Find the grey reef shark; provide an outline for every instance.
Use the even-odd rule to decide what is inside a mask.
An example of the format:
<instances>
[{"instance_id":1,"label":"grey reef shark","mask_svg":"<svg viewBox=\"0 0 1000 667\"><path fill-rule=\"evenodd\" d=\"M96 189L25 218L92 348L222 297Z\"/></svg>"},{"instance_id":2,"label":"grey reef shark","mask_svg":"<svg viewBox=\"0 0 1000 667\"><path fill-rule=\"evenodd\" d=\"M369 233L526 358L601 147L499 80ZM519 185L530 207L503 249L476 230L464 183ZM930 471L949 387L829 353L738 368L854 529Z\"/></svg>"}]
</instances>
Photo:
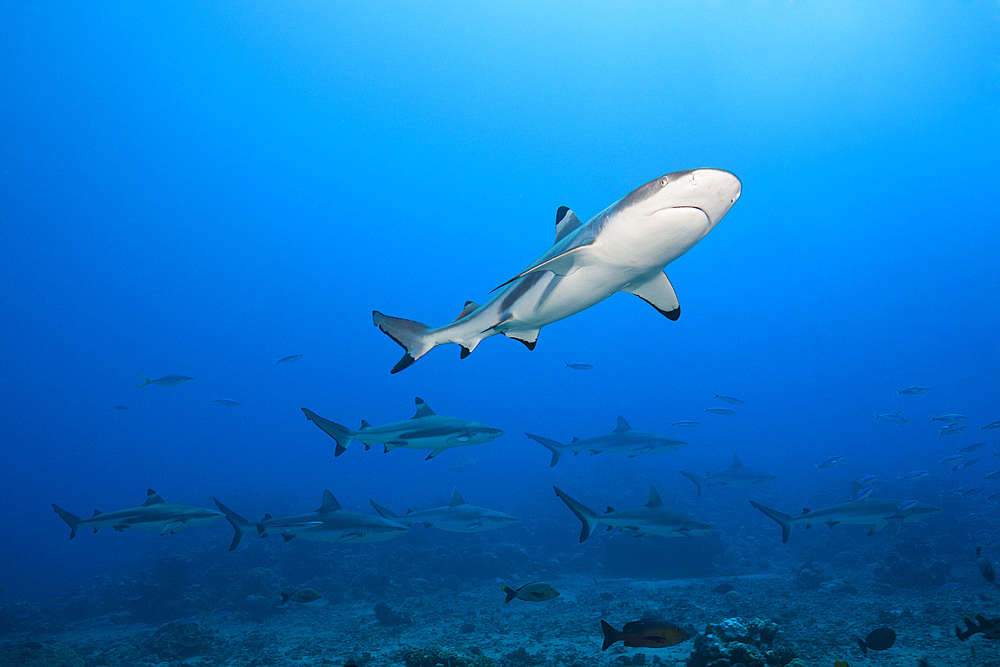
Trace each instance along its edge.
<instances>
[{"instance_id":1,"label":"grey reef shark","mask_svg":"<svg viewBox=\"0 0 1000 667\"><path fill-rule=\"evenodd\" d=\"M410 530L408 526L374 515L344 510L329 490L324 490L321 505L315 512L276 518L268 514L259 522L250 522L214 498L216 504L233 527L235 533L230 548L230 552L239 545L246 533L254 529L262 539L272 533L280 534L286 542L298 537L304 540L341 543L353 543L383 541L400 535Z\"/></svg>"},{"instance_id":2,"label":"grey reef shark","mask_svg":"<svg viewBox=\"0 0 1000 667\"><path fill-rule=\"evenodd\" d=\"M379 515L387 519L407 525L421 523L426 527L432 527L451 532L470 533L505 527L518 520L514 517L505 513L468 504L455 488L450 502L443 506L414 511L410 510L404 515L398 515L372 501L369 502Z\"/></svg>"},{"instance_id":3,"label":"grey reef shark","mask_svg":"<svg viewBox=\"0 0 1000 667\"><path fill-rule=\"evenodd\" d=\"M754 468L745 466L734 452L732 466L714 473L708 472L702 477L683 471L679 473L691 480L697 486L697 497L700 498L704 486L718 485L730 488L750 488L768 484L778 478L774 475Z\"/></svg>"},{"instance_id":4,"label":"grey reef shark","mask_svg":"<svg viewBox=\"0 0 1000 667\"><path fill-rule=\"evenodd\" d=\"M594 305L620 290L640 297L672 321L680 316L679 300L663 269L689 250L719 223L741 195L741 183L735 175L718 169L695 169L666 174L640 187L584 223L566 206L557 209L555 243L526 269L495 289L495 295L482 305L468 301L455 321L437 328L373 311L373 323L406 350L391 372L402 371L439 344L456 343L461 347L461 358L467 357L483 339L502 333L534 349L541 328Z\"/></svg>"},{"instance_id":5,"label":"grey reef shark","mask_svg":"<svg viewBox=\"0 0 1000 667\"><path fill-rule=\"evenodd\" d=\"M800 524L805 525L807 529L814 524L826 523L831 529L841 523L863 525L873 524L869 537L888 525L894 537L898 535L903 523L916 521L941 511L941 508L921 503L908 502L902 500L869 497L850 501L817 510L804 509L801 515L791 516L766 507L751 500L751 505L778 523L782 529L782 542L787 543L793 527ZM852 480L852 495L857 496L863 489L858 482Z\"/></svg>"},{"instance_id":6,"label":"grey reef shark","mask_svg":"<svg viewBox=\"0 0 1000 667\"><path fill-rule=\"evenodd\" d=\"M639 455L661 453L674 451L688 444L687 442L661 434L634 430L623 417L618 415L616 428L609 433L583 439L574 437L570 443L566 444L530 433L524 434L529 438L543 445L552 452L550 467L554 467L565 452L571 452L575 455L584 452L594 455L602 453L623 455L631 457Z\"/></svg>"},{"instance_id":7,"label":"grey reef shark","mask_svg":"<svg viewBox=\"0 0 1000 667\"><path fill-rule=\"evenodd\" d=\"M692 537L714 529L688 513L666 507L654 487L650 487L649 500L645 506L630 510L617 511L609 506L605 514L598 514L571 497L557 487L552 486L557 495L583 523L580 542L586 541L598 524L605 524L608 530L616 528L636 531L635 537L654 535L669 537Z\"/></svg>"},{"instance_id":8,"label":"grey reef shark","mask_svg":"<svg viewBox=\"0 0 1000 667\"><path fill-rule=\"evenodd\" d=\"M363 420L359 429L354 431L320 416L306 408L301 408L306 417L336 441L335 457L341 455L352 440L363 442L367 451L374 444L383 444L386 452L399 447L414 449L432 450L425 460L432 458L451 448L486 443L505 434L501 429L464 419L448 417L437 414L419 396L415 399L416 413L410 420L377 426L373 426Z\"/></svg>"},{"instance_id":9,"label":"grey reef shark","mask_svg":"<svg viewBox=\"0 0 1000 667\"><path fill-rule=\"evenodd\" d=\"M108 512L95 511L91 517L82 518L71 513L54 504L52 509L71 527L70 540L74 537L80 527L92 527L95 534L100 528L110 527L117 531L131 529L157 531L161 534L173 534L184 528L208 524L222 517L220 512L205 508L168 503L152 489L147 489L147 500L141 506Z\"/></svg>"}]
</instances>

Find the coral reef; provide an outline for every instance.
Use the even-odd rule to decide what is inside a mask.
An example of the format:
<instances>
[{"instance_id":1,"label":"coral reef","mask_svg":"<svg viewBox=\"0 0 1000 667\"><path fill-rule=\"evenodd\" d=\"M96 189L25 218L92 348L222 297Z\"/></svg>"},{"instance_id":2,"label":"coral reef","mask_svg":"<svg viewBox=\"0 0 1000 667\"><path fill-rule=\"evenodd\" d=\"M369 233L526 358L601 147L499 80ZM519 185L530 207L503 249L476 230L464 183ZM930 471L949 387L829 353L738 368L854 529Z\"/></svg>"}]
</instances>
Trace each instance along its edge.
<instances>
[{"instance_id":1,"label":"coral reef","mask_svg":"<svg viewBox=\"0 0 1000 667\"><path fill-rule=\"evenodd\" d=\"M799 588L809 590L818 590L821 586L824 580L824 574L822 569L815 562L810 560L801 565L796 576L796 583Z\"/></svg>"},{"instance_id":2,"label":"coral reef","mask_svg":"<svg viewBox=\"0 0 1000 667\"><path fill-rule=\"evenodd\" d=\"M45 644L34 641L30 641L23 644L9 654L0 659L0 667L84 667L84 661L73 649L56 644Z\"/></svg>"},{"instance_id":3,"label":"coral reef","mask_svg":"<svg viewBox=\"0 0 1000 667\"><path fill-rule=\"evenodd\" d=\"M207 654L217 648L220 641L215 637L215 632L195 622L171 622L163 626L144 642L143 649L146 655L156 655L161 660L171 660Z\"/></svg>"},{"instance_id":4,"label":"coral reef","mask_svg":"<svg viewBox=\"0 0 1000 667\"><path fill-rule=\"evenodd\" d=\"M919 538L900 538L893 547L874 568L874 578L882 582L896 587L909 588L937 588L945 583L952 570L951 564L945 560L933 557L934 549Z\"/></svg>"},{"instance_id":5,"label":"coral reef","mask_svg":"<svg viewBox=\"0 0 1000 667\"><path fill-rule=\"evenodd\" d=\"M754 618L748 620L739 617L726 619L716 624L709 624L703 633L699 633L694 640L695 647L686 662L687 667L727 667L741 665L749 667L785 667L795 664L796 652L792 647L785 645L775 645L774 641L777 633L777 626L773 621Z\"/></svg>"},{"instance_id":6,"label":"coral reef","mask_svg":"<svg viewBox=\"0 0 1000 667\"><path fill-rule=\"evenodd\" d=\"M426 647L409 649L402 653L401 657L406 667L494 667L495 663L492 659L485 656L473 649L474 657L466 656L454 650L436 645L431 645Z\"/></svg>"}]
</instances>

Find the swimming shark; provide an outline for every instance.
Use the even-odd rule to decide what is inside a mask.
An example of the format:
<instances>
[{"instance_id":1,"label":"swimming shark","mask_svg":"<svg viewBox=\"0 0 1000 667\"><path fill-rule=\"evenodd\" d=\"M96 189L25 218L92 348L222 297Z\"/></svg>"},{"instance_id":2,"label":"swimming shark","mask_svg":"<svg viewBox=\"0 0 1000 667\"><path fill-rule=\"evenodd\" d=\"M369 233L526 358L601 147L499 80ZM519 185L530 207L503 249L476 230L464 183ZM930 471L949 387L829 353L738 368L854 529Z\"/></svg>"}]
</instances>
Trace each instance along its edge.
<instances>
[{"instance_id":1,"label":"swimming shark","mask_svg":"<svg viewBox=\"0 0 1000 667\"><path fill-rule=\"evenodd\" d=\"M749 488L761 485L765 485L777 478L775 475L753 468L745 466L734 452L732 467L712 473L707 471L705 478L683 471L679 472L697 485L697 498L701 496L703 486L719 485L731 488Z\"/></svg>"},{"instance_id":2,"label":"swimming shark","mask_svg":"<svg viewBox=\"0 0 1000 667\"><path fill-rule=\"evenodd\" d=\"M582 522L581 543L587 539L598 524L606 524L611 531L615 527L637 531L635 537L647 535L656 535L668 537L690 537L702 534L714 528L701 522L690 514L664 506L655 488L651 486L649 500L645 506L633 510L616 511L609 507L606 513L600 515L569 496L558 487L552 486L557 495Z\"/></svg>"},{"instance_id":3,"label":"swimming shark","mask_svg":"<svg viewBox=\"0 0 1000 667\"><path fill-rule=\"evenodd\" d=\"M280 534L286 543L297 536L305 540L345 543L384 541L400 535L411 530L406 525L377 516L344 510L329 490L324 490L321 505L315 512L276 518L266 513L262 521L250 522L221 503L217 498L212 498L232 526L235 533L229 551L234 550L248 531L254 528L262 539L272 533Z\"/></svg>"},{"instance_id":4,"label":"swimming shark","mask_svg":"<svg viewBox=\"0 0 1000 667\"><path fill-rule=\"evenodd\" d=\"M864 525L873 524L869 537L888 525L894 537L898 535L903 523L920 520L930 515L940 512L941 508L921 503L907 504L902 510L903 500L867 497L855 501L851 501L816 510L804 509L802 514L794 517L766 507L751 500L751 505L778 523L782 529L782 542L787 543L792 529L795 525L804 524L807 529L814 524L825 523L832 528L840 523ZM863 489L860 483L852 480L852 497L858 496Z\"/></svg>"},{"instance_id":5,"label":"swimming shark","mask_svg":"<svg viewBox=\"0 0 1000 667\"><path fill-rule=\"evenodd\" d=\"M693 247L717 225L741 195L741 183L735 175L719 169L695 169L666 174L634 190L583 224L565 205L557 210L555 243L523 271L493 290L497 293L483 305L468 301L452 323L435 328L410 320L392 317L373 310L373 323L406 351L391 373L405 369L437 345L457 342L464 360L484 339L501 333L534 349L541 327L586 309L620 290L642 298L669 319L676 320L680 314L679 300L663 269Z\"/></svg>"},{"instance_id":6,"label":"swimming shark","mask_svg":"<svg viewBox=\"0 0 1000 667\"><path fill-rule=\"evenodd\" d=\"M53 510L71 527L70 540L74 537L80 527L92 527L95 534L102 527L111 527L118 531L130 529L158 531L161 535L169 533L173 534L184 528L208 524L222 517L222 513L204 508L167 503L153 489L148 489L146 502L137 507L103 513L96 509L90 518L81 518L52 503Z\"/></svg>"},{"instance_id":7,"label":"swimming shark","mask_svg":"<svg viewBox=\"0 0 1000 667\"><path fill-rule=\"evenodd\" d=\"M609 433L584 439L574 437L570 443L565 444L530 433L524 434L529 438L543 445L552 452L550 467L554 467L565 452L569 451L575 453L588 452L593 455L603 453L623 455L631 457L639 455L674 451L688 444L687 442L661 434L634 430L623 417L618 415L616 428Z\"/></svg>"},{"instance_id":8,"label":"swimming shark","mask_svg":"<svg viewBox=\"0 0 1000 667\"><path fill-rule=\"evenodd\" d=\"M449 505L414 511L410 510L404 515L397 515L373 501L369 501L378 514L387 519L407 525L423 523L425 527L432 527L451 532L469 533L504 527L518 520L514 516L501 512L467 504L455 488Z\"/></svg>"},{"instance_id":9,"label":"swimming shark","mask_svg":"<svg viewBox=\"0 0 1000 667\"><path fill-rule=\"evenodd\" d=\"M438 415L418 396L415 400L416 413L410 420L378 426L373 426L363 420L359 429L354 431L317 415L307 408L301 408L306 417L334 439L336 443L335 457L341 455L352 440L363 442L367 451L373 444L382 443L386 453L398 447L432 450L425 460L435 457L450 448L485 443L505 434L501 429L468 420Z\"/></svg>"}]
</instances>

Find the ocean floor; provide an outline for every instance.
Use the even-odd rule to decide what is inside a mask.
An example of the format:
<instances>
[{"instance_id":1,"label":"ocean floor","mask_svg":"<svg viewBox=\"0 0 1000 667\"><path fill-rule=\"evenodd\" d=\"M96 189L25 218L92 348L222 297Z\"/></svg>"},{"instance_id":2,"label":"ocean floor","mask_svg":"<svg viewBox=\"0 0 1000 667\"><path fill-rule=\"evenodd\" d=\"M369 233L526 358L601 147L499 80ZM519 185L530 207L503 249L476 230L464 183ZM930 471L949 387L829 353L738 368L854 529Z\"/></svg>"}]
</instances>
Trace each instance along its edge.
<instances>
[{"instance_id":1,"label":"ocean floor","mask_svg":"<svg viewBox=\"0 0 1000 667\"><path fill-rule=\"evenodd\" d=\"M707 625L733 617L771 619L779 630L773 644L793 647L801 665L832 666L835 660L888 667L916 667L921 659L931 667L1000 665L1000 640L987 640L980 634L963 643L953 636L953 627L965 615L1000 616L1000 594L971 584L963 591L894 590L891 586L838 579L816 590L802 590L782 574L760 574L744 576L670 580L596 579L578 575L549 580L562 595L546 602L503 601L502 583L517 585L527 582L498 582L457 590L446 588L383 602L389 609L382 619L401 623L387 626L377 618L372 602L330 602L324 599L308 604L289 603L261 620L252 620L247 612L221 610L167 623L136 626L127 612L60 625L9 632L0 636L0 667L23 664L38 645L56 644L72 648L91 667L250 667L259 665L306 666L357 664L361 667L449 665L479 665L526 666L683 665L695 647L692 639L664 649L624 648L620 642L602 653L601 618L618 628L630 621L657 615L701 633ZM856 639L883 625L893 628L899 635L894 647L862 656ZM715 592L722 583L734 586L731 592Z\"/></svg>"}]
</instances>

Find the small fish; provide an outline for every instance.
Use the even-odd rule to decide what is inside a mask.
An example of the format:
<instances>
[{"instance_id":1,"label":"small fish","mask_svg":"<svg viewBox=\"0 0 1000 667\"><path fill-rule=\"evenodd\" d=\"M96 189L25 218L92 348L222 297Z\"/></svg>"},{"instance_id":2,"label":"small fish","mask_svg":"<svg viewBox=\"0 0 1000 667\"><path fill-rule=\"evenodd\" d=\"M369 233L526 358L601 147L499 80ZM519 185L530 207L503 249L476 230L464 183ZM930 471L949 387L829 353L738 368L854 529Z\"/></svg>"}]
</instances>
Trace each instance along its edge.
<instances>
[{"instance_id":1,"label":"small fish","mask_svg":"<svg viewBox=\"0 0 1000 667\"><path fill-rule=\"evenodd\" d=\"M985 430L989 430L1000 429L1000 420L996 420L984 426L979 426L981 432Z\"/></svg>"},{"instance_id":2,"label":"small fish","mask_svg":"<svg viewBox=\"0 0 1000 667\"><path fill-rule=\"evenodd\" d=\"M129 627L136 627L136 628L140 627L144 627L148 624L141 622L137 622L135 623L129 624Z\"/></svg>"},{"instance_id":3,"label":"small fish","mask_svg":"<svg viewBox=\"0 0 1000 667\"><path fill-rule=\"evenodd\" d=\"M191 623L196 622L197 619L194 617L190 617L182 619L181 619L175 622L178 624L187 624Z\"/></svg>"},{"instance_id":4,"label":"small fish","mask_svg":"<svg viewBox=\"0 0 1000 667\"><path fill-rule=\"evenodd\" d=\"M733 410L724 408L704 408L703 412L704 411L719 415L729 416L737 414Z\"/></svg>"},{"instance_id":5,"label":"small fish","mask_svg":"<svg viewBox=\"0 0 1000 667\"><path fill-rule=\"evenodd\" d=\"M949 590L954 589L961 586L961 582L951 582L943 585L939 587L939 590Z\"/></svg>"},{"instance_id":6,"label":"small fish","mask_svg":"<svg viewBox=\"0 0 1000 667\"><path fill-rule=\"evenodd\" d=\"M853 501L860 501L866 499L872 495L872 488L861 488L851 499Z\"/></svg>"},{"instance_id":7,"label":"small fish","mask_svg":"<svg viewBox=\"0 0 1000 667\"><path fill-rule=\"evenodd\" d=\"M859 638L857 640L864 655L867 656L868 649L880 651L886 650L890 648L894 645L896 638L896 632L890 628L882 627L873 631L863 640Z\"/></svg>"},{"instance_id":8,"label":"small fish","mask_svg":"<svg viewBox=\"0 0 1000 667\"><path fill-rule=\"evenodd\" d=\"M903 481L911 481L924 478L930 475L929 471L915 471L902 476L898 477L898 480Z\"/></svg>"},{"instance_id":9,"label":"small fish","mask_svg":"<svg viewBox=\"0 0 1000 667\"><path fill-rule=\"evenodd\" d=\"M929 388L924 387L920 386L912 386L901 390L897 389L897 396L902 395L916 395L923 394L929 391Z\"/></svg>"},{"instance_id":10,"label":"small fish","mask_svg":"<svg viewBox=\"0 0 1000 667\"><path fill-rule=\"evenodd\" d=\"M962 521L968 521L980 518L982 518L984 515L980 513L969 513L959 519Z\"/></svg>"},{"instance_id":11,"label":"small fish","mask_svg":"<svg viewBox=\"0 0 1000 667\"><path fill-rule=\"evenodd\" d=\"M123 596L123 599L127 601L136 601L142 598L141 597L140 595L132 595L130 596Z\"/></svg>"},{"instance_id":12,"label":"small fish","mask_svg":"<svg viewBox=\"0 0 1000 667\"><path fill-rule=\"evenodd\" d=\"M939 461L939 464L947 464L956 463L965 459L963 455L953 455L943 459Z\"/></svg>"},{"instance_id":13,"label":"small fish","mask_svg":"<svg viewBox=\"0 0 1000 667\"><path fill-rule=\"evenodd\" d=\"M700 426L700 423L695 421L679 421L677 422L671 422L671 427L675 426L685 428L692 428Z\"/></svg>"},{"instance_id":14,"label":"small fish","mask_svg":"<svg viewBox=\"0 0 1000 667\"><path fill-rule=\"evenodd\" d=\"M987 442L980 442L976 443L973 443L959 449L960 452L971 453L979 450L986 446Z\"/></svg>"},{"instance_id":15,"label":"small fish","mask_svg":"<svg viewBox=\"0 0 1000 667\"><path fill-rule=\"evenodd\" d=\"M280 605L283 605L289 601L304 603L309 603L321 598L321 595L311 588L304 588L296 591L291 594L287 594L283 591L279 591L279 594L282 598Z\"/></svg>"},{"instance_id":16,"label":"small fish","mask_svg":"<svg viewBox=\"0 0 1000 667\"><path fill-rule=\"evenodd\" d=\"M841 455L827 459L827 460L820 464L814 464L817 469L818 470L832 467L842 462L846 457L845 455Z\"/></svg>"},{"instance_id":17,"label":"small fish","mask_svg":"<svg viewBox=\"0 0 1000 667\"><path fill-rule=\"evenodd\" d=\"M935 421L940 421L946 423L954 423L964 421L968 418L964 415L956 414L947 414L938 416L931 415L928 423L931 423Z\"/></svg>"},{"instance_id":18,"label":"small fish","mask_svg":"<svg viewBox=\"0 0 1000 667\"><path fill-rule=\"evenodd\" d=\"M870 485L878 479L877 476L871 475L859 479L859 483L863 485Z\"/></svg>"},{"instance_id":19,"label":"small fish","mask_svg":"<svg viewBox=\"0 0 1000 667\"><path fill-rule=\"evenodd\" d=\"M15 620L16 619L22 620L30 618L31 615L28 613L19 613L14 616Z\"/></svg>"},{"instance_id":20,"label":"small fish","mask_svg":"<svg viewBox=\"0 0 1000 667\"><path fill-rule=\"evenodd\" d=\"M718 399L730 404L735 405L745 405L745 401L739 399L731 396L719 395L713 392L713 399Z\"/></svg>"},{"instance_id":21,"label":"small fish","mask_svg":"<svg viewBox=\"0 0 1000 667\"><path fill-rule=\"evenodd\" d=\"M967 468L976 465L982 459L979 457L975 457L965 462L962 466L962 468Z\"/></svg>"},{"instance_id":22,"label":"small fish","mask_svg":"<svg viewBox=\"0 0 1000 667\"><path fill-rule=\"evenodd\" d=\"M191 382L194 378L180 375L172 374L156 379L152 380L140 374L136 373L138 375L145 381L135 388L140 388L152 384L156 384L162 386L180 386Z\"/></svg>"},{"instance_id":23,"label":"small fish","mask_svg":"<svg viewBox=\"0 0 1000 667\"><path fill-rule=\"evenodd\" d=\"M672 646L689 639L691 635L685 630L672 623L657 619L645 619L627 623L620 632L602 619L601 624L604 634L604 641L602 650L606 650L613 644L622 640L625 646L634 647L659 648Z\"/></svg>"},{"instance_id":24,"label":"small fish","mask_svg":"<svg viewBox=\"0 0 1000 667\"><path fill-rule=\"evenodd\" d=\"M987 497L988 500L993 500L1000 499L1000 492L997 492Z\"/></svg>"},{"instance_id":25,"label":"small fish","mask_svg":"<svg viewBox=\"0 0 1000 667\"><path fill-rule=\"evenodd\" d=\"M242 405L238 402L227 399L220 399L216 398L212 401L213 403L217 402L225 406L236 407Z\"/></svg>"},{"instance_id":26,"label":"small fish","mask_svg":"<svg viewBox=\"0 0 1000 667\"><path fill-rule=\"evenodd\" d=\"M522 586L516 590L510 587L505 585L501 589L506 595L505 603L510 603L514 598L532 602L539 602L548 600L560 595L558 591L548 583L539 581L529 583Z\"/></svg>"},{"instance_id":27,"label":"small fish","mask_svg":"<svg viewBox=\"0 0 1000 667\"><path fill-rule=\"evenodd\" d=\"M983 577L991 584L995 582L996 576L994 568L989 558L983 554L983 546L977 546L975 550L976 556L976 563Z\"/></svg>"},{"instance_id":28,"label":"small fish","mask_svg":"<svg viewBox=\"0 0 1000 667\"><path fill-rule=\"evenodd\" d=\"M985 486L977 486L963 492L962 495L968 497L976 495L985 490Z\"/></svg>"},{"instance_id":29,"label":"small fish","mask_svg":"<svg viewBox=\"0 0 1000 667\"><path fill-rule=\"evenodd\" d=\"M277 358L276 366L281 363L296 361L302 359L305 355L298 354L296 355L291 355L278 359Z\"/></svg>"},{"instance_id":30,"label":"small fish","mask_svg":"<svg viewBox=\"0 0 1000 667\"><path fill-rule=\"evenodd\" d=\"M979 510L981 513L985 513L991 511L992 511L1000 507L997 503L992 503L992 504L985 506Z\"/></svg>"},{"instance_id":31,"label":"small fish","mask_svg":"<svg viewBox=\"0 0 1000 667\"><path fill-rule=\"evenodd\" d=\"M576 370L591 370L595 367L592 364L578 363L570 364L564 360L565 368L568 368Z\"/></svg>"},{"instance_id":32,"label":"small fish","mask_svg":"<svg viewBox=\"0 0 1000 667\"><path fill-rule=\"evenodd\" d=\"M214 613L213 616L224 616L232 614L232 611L226 610L221 610Z\"/></svg>"},{"instance_id":33,"label":"small fish","mask_svg":"<svg viewBox=\"0 0 1000 667\"><path fill-rule=\"evenodd\" d=\"M908 420L902 417L902 413L893 413L885 414L873 413L876 419L882 419L888 422L898 424L904 424L908 423Z\"/></svg>"},{"instance_id":34,"label":"small fish","mask_svg":"<svg viewBox=\"0 0 1000 667\"><path fill-rule=\"evenodd\" d=\"M939 432L939 437L950 435L955 435L960 433L966 430L967 426L953 423L947 426L940 429Z\"/></svg>"},{"instance_id":35,"label":"small fish","mask_svg":"<svg viewBox=\"0 0 1000 667\"><path fill-rule=\"evenodd\" d=\"M898 509L901 511L905 511L913 507L917 504L917 500L908 500L903 502L898 505Z\"/></svg>"},{"instance_id":36,"label":"small fish","mask_svg":"<svg viewBox=\"0 0 1000 667\"><path fill-rule=\"evenodd\" d=\"M986 475L984 475L984 479L989 479L993 480L996 479L1000 479L1000 470L996 470Z\"/></svg>"},{"instance_id":37,"label":"small fish","mask_svg":"<svg viewBox=\"0 0 1000 667\"><path fill-rule=\"evenodd\" d=\"M917 520L917 521L912 522L913 525L923 527L927 527L930 525L926 522L921 520Z\"/></svg>"},{"instance_id":38,"label":"small fish","mask_svg":"<svg viewBox=\"0 0 1000 667\"><path fill-rule=\"evenodd\" d=\"M121 404L116 404L112 406L113 411L114 410L121 411L129 411L130 409L129 407Z\"/></svg>"}]
</instances>

